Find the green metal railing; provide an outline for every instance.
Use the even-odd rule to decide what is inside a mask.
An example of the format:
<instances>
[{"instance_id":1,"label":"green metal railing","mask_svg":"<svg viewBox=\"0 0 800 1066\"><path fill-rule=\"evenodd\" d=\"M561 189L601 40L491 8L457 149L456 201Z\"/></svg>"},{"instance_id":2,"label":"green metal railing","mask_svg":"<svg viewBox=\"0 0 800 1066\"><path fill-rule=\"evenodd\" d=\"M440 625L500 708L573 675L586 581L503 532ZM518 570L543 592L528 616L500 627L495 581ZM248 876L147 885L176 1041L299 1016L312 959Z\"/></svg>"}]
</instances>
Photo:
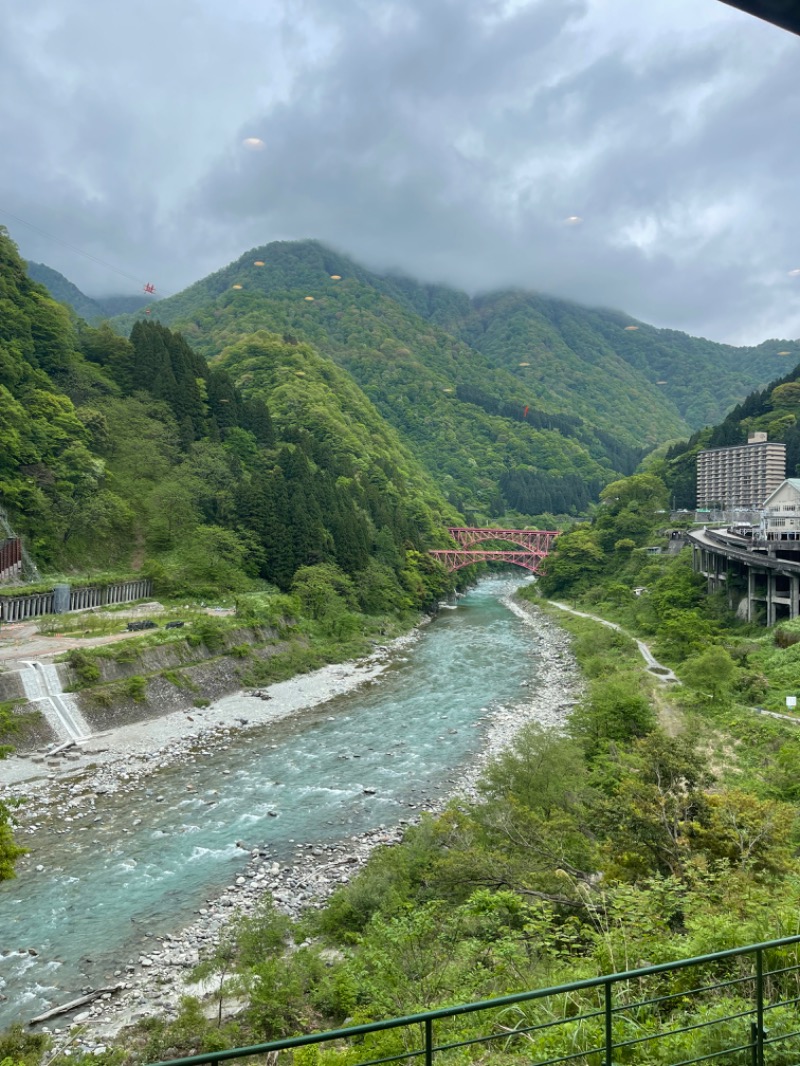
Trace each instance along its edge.
<instances>
[{"instance_id":1,"label":"green metal railing","mask_svg":"<svg viewBox=\"0 0 800 1066\"><path fill-rule=\"evenodd\" d=\"M316 1061L322 1066L369 1066L422 1059L424 1064L484 1062L487 1053L509 1062L523 1060L531 1066L623 1066L627 1065L682 1066L703 1062L723 1066L795 1066L800 1063L800 935L518 994L251 1046L169 1060L157 1066L197 1066L252 1056L270 1056L269 1063L276 1064L278 1053L322 1045L321 1053L303 1063ZM455 1020L483 1015L483 1020L468 1018L470 1032L460 1030Z\"/></svg>"}]
</instances>

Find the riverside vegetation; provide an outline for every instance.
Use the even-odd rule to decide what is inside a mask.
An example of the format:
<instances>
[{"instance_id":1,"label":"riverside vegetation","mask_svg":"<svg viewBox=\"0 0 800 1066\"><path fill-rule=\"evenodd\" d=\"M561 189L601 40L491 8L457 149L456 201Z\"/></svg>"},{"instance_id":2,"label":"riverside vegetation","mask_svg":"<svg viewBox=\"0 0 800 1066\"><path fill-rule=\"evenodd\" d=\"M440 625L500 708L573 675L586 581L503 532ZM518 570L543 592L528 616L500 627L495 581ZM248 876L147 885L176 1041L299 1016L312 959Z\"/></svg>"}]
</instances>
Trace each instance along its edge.
<instances>
[{"instance_id":1,"label":"riverside vegetation","mask_svg":"<svg viewBox=\"0 0 800 1066\"><path fill-rule=\"evenodd\" d=\"M238 602L238 620L197 619L196 637L221 649L233 625L273 626L288 640L286 671L356 653L368 641L410 621L453 588L453 580L425 554L461 516L509 521L576 513L587 503L580 494L634 468L641 443L657 444L708 418L711 386L736 353L676 335L624 333L627 317L598 311L590 340L574 307L518 294L468 305L459 293L371 276L312 242L277 247L266 298L228 291L245 264L235 264L164 307L162 323L136 321L128 337L78 321L29 279L12 243L0 234L0 493L12 520L50 572L74 572L88 556L109 569L139 568L153 577L158 595L176 612L191 599ZM794 625L784 624L780 641L734 622L719 599L707 597L682 557L651 557L641 550L656 534L668 494L655 469L607 485L596 518L563 534L541 589L605 614L655 642L658 656L676 668L685 685L669 693L643 671L629 639L581 620L564 620L587 678L587 696L564 734L531 728L486 772L478 802L461 801L410 830L402 846L377 852L362 874L323 909L292 923L270 906L233 927L200 971L223 979L212 1019L197 1001L187 999L177 1021L154 1018L92 1062L143 1060L434 1007L796 932L800 889L796 809L800 743L793 724L756 717L751 704L777 705L792 677ZM665 401L652 386L658 360L688 367L694 360L707 375ZM43 1038L13 1031L0 1039L0 1059L32 1066L42 1056ZM774 372L766 344L745 363L758 382L729 374L724 385L732 400ZM302 297L310 282L347 269L353 279L323 299L317 321ZM591 375L568 400L597 344L608 391L598 400ZM15 849L6 811L0 809L0 871L11 873ZM653 1008L642 1024L679 1021L688 1007L677 999ZM401 1051L399 1035L381 1034L367 1041L375 1057ZM79 684L97 681L97 652L75 661ZM714 1050L701 1030L686 1036L685 1057ZM723 992L703 1006L709 1016L732 1011L733 997ZM347 1051L297 1053L299 1058L350 1061ZM452 1039L471 1035L471 1020L449 1022ZM166 321L179 320L199 354ZM539 1017L530 1004L512 1022ZM229 997L242 1009L228 1017Z\"/></svg>"},{"instance_id":2,"label":"riverside vegetation","mask_svg":"<svg viewBox=\"0 0 800 1066\"><path fill-rule=\"evenodd\" d=\"M462 798L408 830L401 845L376 851L361 874L335 894L325 908L291 922L267 900L255 915L235 922L195 973L220 981L210 1005L187 997L176 1020L150 1018L104 1054L108 1063L136 1062L266 1040L309 1029L363 1022L667 961L799 932L800 866L797 860L800 734L795 724L755 715L752 702L775 705L794 670L800 627L787 623L775 634L737 623L717 596L708 598L684 555L651 556L641 549L657 538L666 487L648 473L609 485L597 519L564 533L545 579L521 592L522 600L557 595L619 622L652 642L659 657L676 669L684 684L669 689L646 671L630 636L558 613L585 676L586 692L563 732L530 726L486 769L474 802ZM657 999L689 989L681 971L641 981L631 996L658 1000L636 1015L642 1032L720 1017L744 1008L734 985L704 996ZM525 1055L548 1058L602 1043L599 1018L562 1037L556 1029L526 1036ZM650 1051L654 1063L713 1053L729 1035L714 1028L694 1030ZM497 1024L517 1028L553 1019L551 1008L533 1002L495 1019ZM362 1058L403 1053L403 1035L374 1033L356 1050ZM469 1040L488 1024L466 1016L442 1022L439 1040ZM352 1063L356 1051L310 1049L296 1054L302 1062ZM18 1033L6 1039L16 1058L33 1065L39 1047ZM597 1007L591 993L575 993L563 1010L576 1015ZM798 962L795 948L775 953L771 968ZM575 564L579 544L595 565L583 574ZM736 975L728 963L706 971L712 980ZM516 1051L497 1048L492 1057L514 1059ZM787 976L784 999L798 994ZM777 1010L772 1025L786 1021Z\"/></svg>"}]
</instances>

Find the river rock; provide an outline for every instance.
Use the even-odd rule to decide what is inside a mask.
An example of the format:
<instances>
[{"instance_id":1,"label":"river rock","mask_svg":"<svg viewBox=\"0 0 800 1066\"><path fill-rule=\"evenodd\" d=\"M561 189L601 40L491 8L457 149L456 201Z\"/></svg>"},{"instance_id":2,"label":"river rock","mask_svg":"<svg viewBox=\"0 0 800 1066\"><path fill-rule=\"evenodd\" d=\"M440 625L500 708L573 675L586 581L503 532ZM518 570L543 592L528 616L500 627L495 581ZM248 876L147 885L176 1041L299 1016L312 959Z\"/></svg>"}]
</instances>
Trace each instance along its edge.
<instances>
[{"instance_id":1,"label":"river rock","mask_svg":"<svg viewBox=\"0 0 800 1066\"><path fill-rule=\"evenodd\" d=\"M241 874L232 893L227 892L199 911L195 922L173 940L174 946L166 957L153 952L142 956L138 967L132 962L125 967L130 987L117 1005L106 1004L85 1016L92 1017L93 1041L86 1047L93 1049L95 1040L104 1040L133 1018L155 1014L153 1003L164 1001L157 1013L172 1013L184 988L184 971L213 948L234 907L247 915L264 893L271 893L280 911L297 918L304 906L318 908L339 885L346 884L366 860L373 848L401 840L404 825L368 832L323 849L303 844L287 866L272 861L260 865L252 854L248 858L248 874L258 871L249 881ZM548 625L536 609L520 609L535 616L536 632L542 635L542 671L534 692L521 698L531 701L528 708L480 708L485 720L485 748L466 773L435 800L417 789L412 790L426 810L439 810L453 793L470 799L476 797L474 782L488 758L505 748L519 728L531 719L558 725L577 697L574 671L565 633ZM134 793L148 777L163 766L185 763L187 776L201 772L188 766L220 749L219 739L230 736L230 730L201 725L191 736L164 746L160 751L136 755L93 774L65 791L84 810L74 812L78 820L102 807L104 791ZM43 784L32 810L49 818L57 811L65 809L52 784ZM409 804L416 811L402 820L407 824L415 824L417 804ZM206 797L216 795L216 790L202 788L201 780L196 780ZM362 795L377 795L377 788L362 788ZM564 650L563 667L556 666L556 656ZM127 784L121 780L120 769L130 777ZM269 811L270 817L278 817L278 811ZM141 825L141 817L131 824Z\"/></svg>"}]
</instances>

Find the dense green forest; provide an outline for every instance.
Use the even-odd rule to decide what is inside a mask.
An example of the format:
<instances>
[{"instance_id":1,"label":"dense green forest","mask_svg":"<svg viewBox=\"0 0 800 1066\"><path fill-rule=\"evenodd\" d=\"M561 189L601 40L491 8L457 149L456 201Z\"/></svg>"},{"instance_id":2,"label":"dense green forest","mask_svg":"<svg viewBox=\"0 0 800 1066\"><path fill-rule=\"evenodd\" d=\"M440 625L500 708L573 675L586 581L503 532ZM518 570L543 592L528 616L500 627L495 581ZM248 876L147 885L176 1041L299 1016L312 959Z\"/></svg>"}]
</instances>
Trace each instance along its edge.
<instances>
[{"instance_id":1,"label":"dense green forest","mask_svg":"<svg viewBox=\"0 0 800 1066\"><path fill-rule=\"evenodd\" d=\"M318 565L337 567L353 585L354 605L374 611L382 589L388 609L415 610L434 600L444 579L422 553L442 540L444 526L459 517L356 385L331 361L308 347L262 333L232 350L213 367L178 334L155 322L136 322L127 340L104 326L96 329L73 317L28 276L12 242L3 234L0 238L0 392L2 443L0 454L0 501L39 565L50 571L78 566L139 567L154 576L159 593L210 595L258 587L258 582L286 591L300 568ZM249 374L244 353L259 352L269 362L270 373ZM226 363L244 379L236 385Z\"/></svg>"},{"instance_id":2,"label":"dense green forest","mask_svg":"<svg viewBox=\"0 0 800 1066\"><path fill-rule=\"evenodd\" d=\"M260 328L308 342L346 368L432 474L450 502L471 520L552 524L554 515L578 515L603 482L631 473L648 450L722 416L731 405L779 371L791 342L767 342L757 348L739 349L636 323L623 313L591 309L530 293L503 293L476 299L446 288L373 273L314 241L280 242L256 249L176 296L149 306L149 316L181 329L191 344L208 357ZM129 330L136 317L119 319L119 328Z\"/></svg>"}]
</instances>

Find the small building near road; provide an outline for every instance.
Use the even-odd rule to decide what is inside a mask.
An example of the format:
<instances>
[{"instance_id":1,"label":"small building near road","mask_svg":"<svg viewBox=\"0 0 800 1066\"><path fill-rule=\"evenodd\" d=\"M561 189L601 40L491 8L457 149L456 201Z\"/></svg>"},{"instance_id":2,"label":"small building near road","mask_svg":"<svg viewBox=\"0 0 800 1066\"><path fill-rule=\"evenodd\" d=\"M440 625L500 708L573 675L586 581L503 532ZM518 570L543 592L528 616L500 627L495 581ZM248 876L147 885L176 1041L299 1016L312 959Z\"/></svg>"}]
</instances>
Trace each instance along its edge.
<instances>
[{"instance_id":1,"label":"small building near road","mask_svg":"<svg viewBox=\"0 0 800 1066\"><path fill-rule=\"evenodd\" d=\"M800 478L788 478L772 491L763 503L760 528L761 539L769 541L800 541Z\"/></svg>"}]
</instances>

